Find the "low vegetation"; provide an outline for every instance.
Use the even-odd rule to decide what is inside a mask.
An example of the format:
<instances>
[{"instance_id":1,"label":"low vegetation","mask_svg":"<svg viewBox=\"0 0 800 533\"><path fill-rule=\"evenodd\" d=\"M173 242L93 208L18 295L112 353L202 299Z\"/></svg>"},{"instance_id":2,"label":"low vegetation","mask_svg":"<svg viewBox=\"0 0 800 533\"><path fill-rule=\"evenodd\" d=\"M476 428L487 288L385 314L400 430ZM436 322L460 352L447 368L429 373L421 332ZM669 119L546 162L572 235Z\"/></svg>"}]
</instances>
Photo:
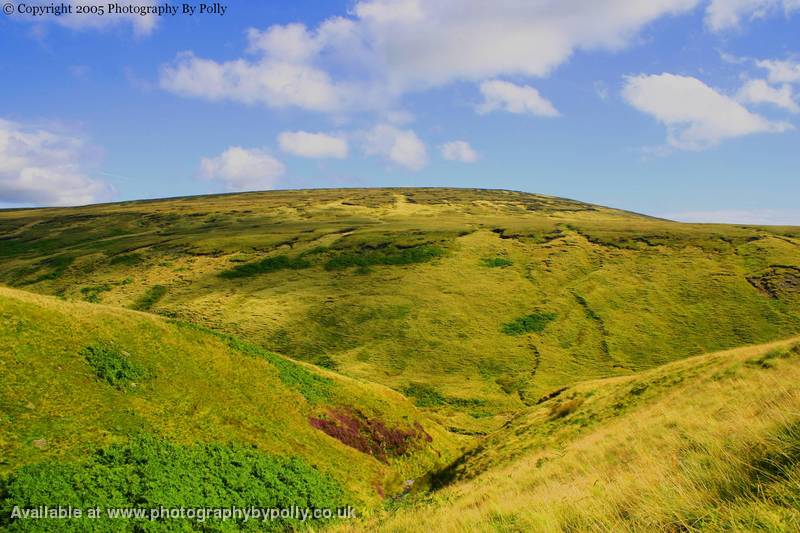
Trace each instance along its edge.
<instances>
[{"instance_id":1,"label":"low vegetation","mask_svg":"<svg viewBox=\"0 0 800 533\"><path fill-rule=\"evenodd\" d=\"M89 365L100 379L117 388L121 389L128 385L134 384L147 376L147 371L131 359L131 355L110 344L102 344L98 343L86 347L81 352Z\"/></svg>"},{"instance_id":2,"label":"low vegetation","mask_svg":"<svg viewBox=\"0 0 800 533\"><path fill-rule=\"evenodd\" d=\"M117 444L95 452L82 462L48 462L24 466L0 482L0 527L8 531L103 531L114 532L123 530L162 531L209 529L216 531L283 531L301 526L301 520L277 518L248 524L243 518L224 520L211 516L201 519L159 517L152 521L149 516L133 519L111 518L108 510L129 508L144 509L214 508L272 508L329 509L334 512L352 503L342 486L301 459L270 456L249 447L213 444L177 445L151 435L135 436L126 444ZM31 520L11 518L14 506L26 509L35 509L41 506L78 508L84 511L83 518ZM100 507L100 518L89 518L87 510ZM317 527L324 521L312 521Z\"/></svg>"},{"instance_id":3,"label":"low vegetation","mask_svg":"<svg viewBox=\"0 0 800 533\"><path fill-rule=\"evenodd\" d=\"M366 268L377 265L406 265L427 262L444 254L443 250L437 246L423 245L410 248L400 249L395 247L379 250L362 251L353 253L341 253L328 260L325 264L325 270L339 270L354 267Z\"/></svg>"},{"instance_id":4,"label":"low vegetation","mask_svg":"<svg viewBox=\"0 0 800 533\"><path fill-rule=\"evenodd\" d=\"M503 257L494 257L490 258L483 258L481 261L482 265L491 268L504 268L512 265L514 263L510 259Z\"/></svg>"},{"instance_id":5,"label":"low vegetation","mask_svg":"<svg viewBox=\"0 0 800 533\"><path fill-rule=\"evenodd\" d=\"M42 464L69 465L94 464L93 451L134 445L141 434L167 442L171 453L230 446L282 461L292 456L339 485L365 515L361 522L332 528L409 531L592 531L797 530L797 349L775 341L800 333L800 228L681 224L571 200L509 191L401 188L266 192L0 212L0 322L0 473L11 477Z\"/></svg>"},{"instance_id":6,"label":"low vegetation","mask_svg":"<svg viewBox=\"0 0 800 533\"><path fill-rule=\"evenodd\" d=\"M503 325L501 330L507 335L520 335L528 333L539 333L543 332L549 322L553 321L556 317L555 313L549 312L535 312L516 319Z\"/></svg>"},{"instance_id":7,"label":"low vegetation","mask_svg":"<svg viewBox=\"0 0 800 533\"><path fill-rule=\"evenodd\" d=\"M287 269L297 270L308 268L312 265L309 261L301 257L297 257L293 258L286 255L278 255L280 256L268 257L259 261L238 265L232 269L224 271L219 274L221 278L233 279L253 276L266 273Z\"/></svg>"}]
</instances>

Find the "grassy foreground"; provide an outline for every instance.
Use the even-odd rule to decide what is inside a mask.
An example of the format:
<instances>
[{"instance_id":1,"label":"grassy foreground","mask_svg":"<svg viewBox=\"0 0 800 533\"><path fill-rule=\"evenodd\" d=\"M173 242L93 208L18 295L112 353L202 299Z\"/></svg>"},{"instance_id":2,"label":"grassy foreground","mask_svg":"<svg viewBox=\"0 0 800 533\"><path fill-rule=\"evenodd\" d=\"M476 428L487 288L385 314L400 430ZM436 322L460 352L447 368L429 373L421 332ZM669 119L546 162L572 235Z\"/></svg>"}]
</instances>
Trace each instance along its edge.
<instances>
[{"instance_id":1,"label":"grassy foreground","mask_svg":"<svg viewBox=\"0 0 800 533\"><path fill-rule=\"evenodd\" d=\"M349 531L661 531L800 531L800 375L800 343L786 341L695 357L634 376L585 382L566 389L521 414L432 479L439 490L399 500L390 509L358 525L340 528Z\"/></svg>"}]
</instances>

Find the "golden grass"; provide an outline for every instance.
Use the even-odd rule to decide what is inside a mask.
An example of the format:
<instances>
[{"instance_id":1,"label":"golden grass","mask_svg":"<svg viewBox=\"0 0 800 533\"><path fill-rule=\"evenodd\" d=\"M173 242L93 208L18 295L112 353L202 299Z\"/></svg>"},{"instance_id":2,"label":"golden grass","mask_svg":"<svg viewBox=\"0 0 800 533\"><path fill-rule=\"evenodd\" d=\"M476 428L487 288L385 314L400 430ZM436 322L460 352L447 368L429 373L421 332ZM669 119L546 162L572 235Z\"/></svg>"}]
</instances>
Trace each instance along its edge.
<instances>
[{"instance_id":1,"label":"golden grass","mask_svg":"<svg viewBox=\"0 0 800 533\"><path fill-rule=\"evenodd\" d=\"M461 480L421 500L410 502L341 530L358 531L610 531L797 531L800 527L800 379L800 351L788 352L785 342L693 358L637 376L583 383L562 394L573 393L589 399L562 420L553 441L522 451L501 450L491 461L493 466L476 477ZM572 419L580 417L582 411L598 414L612 409L622 390L635 390L634 385L648 383L651 389L666 378L672 381L640 404L583 431L569 428ZM549 409L544 403L491 437L496 442L535 440ZM777 348L785 355L769 358L770 368L762 368L758 359ZM496 451L489 446L481 454L490 455Z\"/></svg>"}]
</instances>

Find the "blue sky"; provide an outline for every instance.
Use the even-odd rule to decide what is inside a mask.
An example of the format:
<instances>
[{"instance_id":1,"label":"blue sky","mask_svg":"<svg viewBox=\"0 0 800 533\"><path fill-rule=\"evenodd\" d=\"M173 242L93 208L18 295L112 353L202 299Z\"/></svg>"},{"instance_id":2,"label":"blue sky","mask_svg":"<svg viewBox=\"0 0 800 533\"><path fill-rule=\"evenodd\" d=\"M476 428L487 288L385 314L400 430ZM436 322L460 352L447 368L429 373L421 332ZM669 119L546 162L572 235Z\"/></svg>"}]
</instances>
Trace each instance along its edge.
<instances>
[{"instance_id":1,"label":"blue sky","mask_svg":"<svg viewBox=\"0 0 800 533\"><path fill-rule=\"evenodd\" d=\"M389 186L444 186L506 188L567 197L683 220L800 224L800 96L800 3L796 0L620 0L594 1L366 0L360 1L228 2L226 14L151 16L107 14L33 17L15 0L13 13L0 18L0 207L85 204L91 202L277 188ZM165 4L138 0L120 5L152 6Z\"/></svg>"}]
</instances>

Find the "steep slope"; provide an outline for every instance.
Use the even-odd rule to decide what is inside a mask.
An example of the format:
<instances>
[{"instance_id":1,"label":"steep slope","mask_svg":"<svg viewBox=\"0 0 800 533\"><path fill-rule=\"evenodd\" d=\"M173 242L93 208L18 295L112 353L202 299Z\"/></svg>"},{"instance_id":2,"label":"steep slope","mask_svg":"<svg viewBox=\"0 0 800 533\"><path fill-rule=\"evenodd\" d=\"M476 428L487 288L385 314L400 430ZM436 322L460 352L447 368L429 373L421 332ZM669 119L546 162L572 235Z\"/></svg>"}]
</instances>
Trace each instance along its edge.
<instances>
[{"instance_id":1,"label":"steep slope","mask_svg":"<svg viewBox=\"0 0 800 533\"><path fill-rule=\"evenodd\" d=\"M349 531L655 531L798 531L800 527L800 347L796 339L690 358L632 376L589 381L553 393L541 403L519 415L431 480L438 491L406 497L372 520L340 527Z\"/></svg>"},{"instance_id":2,"label":"steep slope","mask_svg":"<svg viewBox=\"0 0 800 533\"><path fill-rule=\"evenodd\" d=\"M800 331L800 229L679 224L569 200L505 191L438 189L376 189L358 190L281 191L110 204L71 209L0 211L0 281L9 285L66 298L136 308L231 333L254 344L358 378L381 383L404 393L453 431L480 436L502 425L509 415L553 389L587 379L628 374L691 355L784 337Z\"/></svg>"},{"instance_id":3,"label":"steep slope","mask_svg":"<svg viewBox=\"0 0 800 533\"><path fill-rule=\"evenodd\" d=\"M402 395L388 389L299 364L234 338L152 315L101 305L71 302L0 287L0 473L14 475L23 467L49 462L56 473L62 465L80 463L97 450L143 438L166 442L154 446L169 456L172 445L229 444L245 448L247 456L293 457L341 487L346 501L360 507L378 502L384 494L399 490L404 480L417 476L453 456L457 448L451 436L421 414ZM173 484L191 473L177 470ZM345 432L347 424L356 425L356 433ZM37 491L28 490L27 495L36 498ZM44 501L50 505L72 502Z\"/></svg>"}]
</instances>

